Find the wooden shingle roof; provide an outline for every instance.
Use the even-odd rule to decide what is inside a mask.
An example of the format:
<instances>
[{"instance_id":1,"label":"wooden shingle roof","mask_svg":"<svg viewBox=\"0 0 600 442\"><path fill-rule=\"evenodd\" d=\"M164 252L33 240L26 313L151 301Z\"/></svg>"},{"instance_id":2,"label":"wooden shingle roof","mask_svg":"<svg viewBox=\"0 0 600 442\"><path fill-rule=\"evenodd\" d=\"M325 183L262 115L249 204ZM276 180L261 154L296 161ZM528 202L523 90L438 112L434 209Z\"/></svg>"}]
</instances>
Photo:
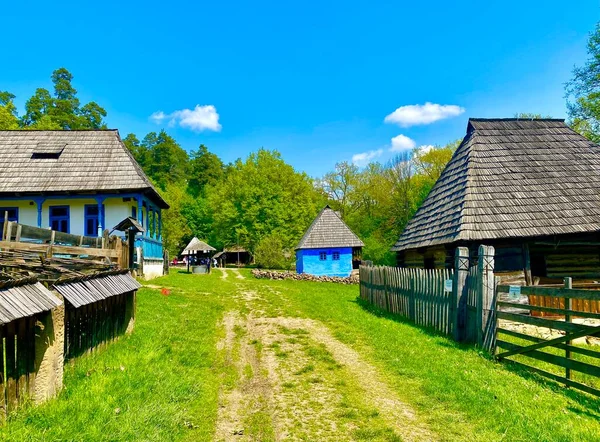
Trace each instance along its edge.
<instances>
[{"instance_id":1,"label":"wooden shingle roof","mask_svg":"<svg viewBox=\"0 0 600 442\"><path fill-rule=\"evenodd\" d=\"M532 120L504 119L469 119L466 136L422 205L407 226L392 250L398 251L461 241L477 241L516 237L528 237L600 231L600 147L573 131L561 120L550 119Z\"/></svg>"},{"instance_id":2,"label":"wooden shingle roof","mask_svg":"<svg viewBox=\"0 0 600 442\"><path fill-rule=\"evenodd\" d=\"M332 248L339 247L364 247L364 243L356 236L337 214L327 205L319 214L308 229L300 241L295 250L306 249Z\"/></svg>"},{"instance_id":3,"label":"wooden shingle roof","mask_svg":"<svg viewBox=\"0 0 600 442\"><path fill-rule=\"evenodd\" d=\"M182 253L182 255L187 255L197 251L205 252L216 251L216 249L205 242L200 240L195 236L185 248Z\"/></svg>"},{"instance_id":4,"label":"wooden shingle roof","mask_svg":"<svg viewBox=\"0 0 600 442\"><path fill-rule=\"evenodd\" d=\"M24 130L20 131L0 131L0 194L5 193L38 194L43 193L98 192L106 193L142 191L163 208L168 208L168 204L163 200L121 140L117 130L47 131Z\"/></svg>"},{"instance_id":5,"label":"wooden shingle roof","mask_svg":"<svg viewBox=\"0 0 600 442\"><path fill-rule=\"evenodd\" d=\"M0 282L0 325L6 324L14 320L35 315L42 312L51 310L59 306L63 303L45 287L34 278L26 278L26 279L11 281L4 281Z\"/></svg>"}]
</instances>

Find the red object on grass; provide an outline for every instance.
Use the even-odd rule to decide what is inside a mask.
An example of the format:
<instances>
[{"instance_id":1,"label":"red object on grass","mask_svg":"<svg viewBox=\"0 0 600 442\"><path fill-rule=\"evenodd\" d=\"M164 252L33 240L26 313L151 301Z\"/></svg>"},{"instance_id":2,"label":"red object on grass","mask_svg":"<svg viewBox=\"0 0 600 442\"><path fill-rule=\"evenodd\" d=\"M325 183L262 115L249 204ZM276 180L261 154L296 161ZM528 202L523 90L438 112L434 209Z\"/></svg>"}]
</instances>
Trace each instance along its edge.
<instances>
[{"instance_id":1,"label":"red object on grass","mask_svg":"<svg viewBox=\"0 0 600 442\"><path fill-rule=\"evenodd\" d=\"M168 296L170 294L170 290L165 288L162 288L161 290L161 294L165 296Z\"/></svg>"}]
</instances>

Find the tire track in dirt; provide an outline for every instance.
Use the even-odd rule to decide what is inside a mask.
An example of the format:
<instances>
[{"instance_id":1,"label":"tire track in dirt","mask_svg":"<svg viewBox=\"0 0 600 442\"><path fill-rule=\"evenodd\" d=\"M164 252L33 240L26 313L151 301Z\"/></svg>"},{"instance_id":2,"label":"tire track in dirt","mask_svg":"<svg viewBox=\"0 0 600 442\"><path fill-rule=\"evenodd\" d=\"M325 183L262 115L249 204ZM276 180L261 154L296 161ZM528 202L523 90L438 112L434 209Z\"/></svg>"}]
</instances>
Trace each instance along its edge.
<instances>
[{"instance_id":1,"label":"tire track in dirt","mask_svg":"<svg viewBox=\"0 0 600 442\"><path fill-rule=\"evenodd\" d=\"M241 317L237 311L232 311L225 314L223 321L225 336L217 345L217 349L225 352L224 359L225 365L233 366L237 374L237 380L235 385L230 391L222 387L219 396L219 406L214 440L220 442L260 440L265 436L269 439L279 440L273 433L273 422L264 423L274 417L271 409L272 395L272 389L262 367L260 336L256 334L252 327L252 321ZM260 415L261 419L257 424L251 421Z\"/></svg>"},{"instance_id":2,"label":"tire track in dirt","mask_svg":"<svg viewBox=\"0 0 600 442\"><path fill-rule=\"evenodd\" d=\"M272 324L289 329L306 330L310 333L311 339L323 344L332 355L335 360L349 370L362 391L362 397L373 407L377 409L382 417L390 427L406 441L431 441L438 440L438 437L422 424L417 418L416 413L412 407L400 400L396 393L382 380L377 369L367 362L354 350L333 337L328 329L320 323L310 319L282 317L275 318L262 318L263 323Z\"/></svg>"}]
</instances>

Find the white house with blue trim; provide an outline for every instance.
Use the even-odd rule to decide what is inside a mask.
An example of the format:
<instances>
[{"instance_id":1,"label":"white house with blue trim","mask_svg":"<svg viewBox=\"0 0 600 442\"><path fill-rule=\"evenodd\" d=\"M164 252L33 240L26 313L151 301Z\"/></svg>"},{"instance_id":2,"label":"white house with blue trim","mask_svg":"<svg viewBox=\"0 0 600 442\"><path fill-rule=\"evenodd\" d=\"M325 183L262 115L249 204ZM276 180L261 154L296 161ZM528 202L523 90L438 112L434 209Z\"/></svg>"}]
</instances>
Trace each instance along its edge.
<instances>
[{"instance_id":1,"label":"white house with blue trim","mask_svg":"<svg viewBox=\"0 0 600 442\"><path fill-rule=\"evenodd\" d=\"M353 269L358 268L360 261L362 248L365 244L350 229L335 211L327 205L318 215L306 232L296 248L296 273L305 273L317 276L328 276L347 277L351 275Z\"/></svg>"},{"instance_id":2,"label":"white house with blue trim","mask_svg":"<svg viewBox=\"0 0 600 442\"><path fill-rule=\"evenodd\" d=\"M144 260L144 273L146 277L160 276L163 271L162 220L162 210L169 207L151 183L121 140L117 130L49 131L0 131L0 224L8 213L8 220L78 235L101 236L105 229L111 229L128 216L136 218L146 231L136 238L136 246Z\"/></svg>"}]
</instances>

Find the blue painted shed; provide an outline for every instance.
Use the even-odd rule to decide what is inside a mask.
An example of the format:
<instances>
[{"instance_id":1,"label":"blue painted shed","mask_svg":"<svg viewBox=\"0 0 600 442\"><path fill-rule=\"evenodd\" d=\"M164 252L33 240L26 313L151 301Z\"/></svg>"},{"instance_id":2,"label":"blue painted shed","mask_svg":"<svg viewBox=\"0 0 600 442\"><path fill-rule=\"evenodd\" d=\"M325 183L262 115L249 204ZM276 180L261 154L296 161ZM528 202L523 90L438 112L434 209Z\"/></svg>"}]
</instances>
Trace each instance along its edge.
<instances>
[{"instance_id":1,"label":"blue painted shed","mask_svg":"<svg viewBox=\"0 0 600 442\"><path fill-rule=\"evenodd\" d=\"M327 205L318 215L306 232L296 248L296 273L305 273L317 276L331 276L346 277L351 275L353 268L358 268L361 253L364 243L350 229L335 211Z\"/></svg>"}]
</instances>

